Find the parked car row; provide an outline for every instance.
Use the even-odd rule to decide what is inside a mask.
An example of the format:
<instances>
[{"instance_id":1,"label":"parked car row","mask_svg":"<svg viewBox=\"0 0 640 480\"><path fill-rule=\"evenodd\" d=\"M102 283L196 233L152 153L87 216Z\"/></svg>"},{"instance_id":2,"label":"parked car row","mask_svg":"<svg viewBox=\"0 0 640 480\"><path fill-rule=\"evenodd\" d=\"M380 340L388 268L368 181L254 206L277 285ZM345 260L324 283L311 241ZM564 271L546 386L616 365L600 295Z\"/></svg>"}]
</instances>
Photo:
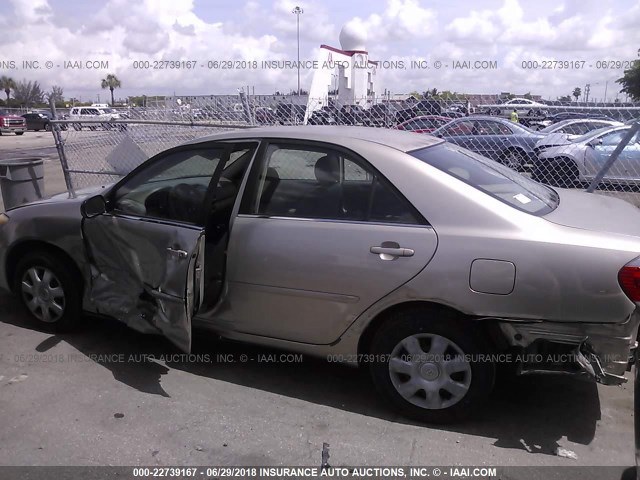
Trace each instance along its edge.
<instances>
[{"instance_id":1,"label":"parked car row","mask_svg":"<svg viewBox=\"0 0 640 480\"><path fill-rule=\"evenodd\" d=\"M562 120L538 131L499 117L475 115L451 120L437 116L424 116L415 118L398 125L397 129L430 134L499 162L517 171L529 171L535 180L555 186L566 187L578 186L593 179L630 127L620 122L605 119L583 118ZM622 151L617 161L603 178L604 182L640 182L640 138L637 134Z\"/></svg>"}]
</instances>

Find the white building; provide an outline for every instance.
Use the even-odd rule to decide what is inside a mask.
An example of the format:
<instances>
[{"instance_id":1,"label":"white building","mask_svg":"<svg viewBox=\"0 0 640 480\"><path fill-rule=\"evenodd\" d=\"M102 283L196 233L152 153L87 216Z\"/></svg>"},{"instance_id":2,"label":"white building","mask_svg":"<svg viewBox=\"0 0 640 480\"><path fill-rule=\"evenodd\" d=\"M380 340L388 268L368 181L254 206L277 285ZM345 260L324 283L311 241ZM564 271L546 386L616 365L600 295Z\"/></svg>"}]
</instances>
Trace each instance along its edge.
<instances>
[{"instance_id":1,"label":"white building","mask_svg":"<svg viewBox=\"0 0 640 480\"><path fill-rule=\"evenodd\" d=\"M315 71L309 93L305 121L316 110L329 105L329 91L338 90L337 98L332 95L338 108L344 105L357 105L366 106L370 104L375 96L374 82L377 63L370 60L365 45L367 37L365 32L356 24L352 22L343 26L339 37L341 49L322 44L318 54L318 67Z\"/></svg>"}]
</instances>

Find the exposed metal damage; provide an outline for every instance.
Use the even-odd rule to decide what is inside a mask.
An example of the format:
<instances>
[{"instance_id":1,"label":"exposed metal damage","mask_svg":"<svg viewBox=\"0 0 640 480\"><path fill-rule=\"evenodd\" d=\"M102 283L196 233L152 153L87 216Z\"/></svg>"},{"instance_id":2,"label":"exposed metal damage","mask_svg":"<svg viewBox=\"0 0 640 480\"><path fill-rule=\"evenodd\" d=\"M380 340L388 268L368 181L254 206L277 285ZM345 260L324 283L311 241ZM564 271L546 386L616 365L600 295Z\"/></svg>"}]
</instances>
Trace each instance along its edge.
<instances>
[{"instance_id":1,"label":"exposed metal damage","mask_svg":"<svg viewBox=\"0 0 640 480\"><path fill-rule=\"evenodd\" d=\"M189 352L191 345L191 317L194 307L194 295L199 292L194 291L194 275L202 258L200 254L200 234L197 229L192 230L164 225L160 228L150 222L107 215L84 219L82 227L83 239L86 248L90 273L90 298L99 314L111 316L140 332L164 334L182 350Z\"/></svg>"}]
</instances>

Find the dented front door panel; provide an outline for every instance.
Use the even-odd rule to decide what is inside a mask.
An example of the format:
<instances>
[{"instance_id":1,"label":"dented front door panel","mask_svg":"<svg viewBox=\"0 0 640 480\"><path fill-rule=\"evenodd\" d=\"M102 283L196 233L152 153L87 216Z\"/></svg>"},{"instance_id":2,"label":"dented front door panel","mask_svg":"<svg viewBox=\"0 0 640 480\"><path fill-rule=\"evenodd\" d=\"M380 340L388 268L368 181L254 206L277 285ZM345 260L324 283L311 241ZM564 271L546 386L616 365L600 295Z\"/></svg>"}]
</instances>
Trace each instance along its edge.
<instances>
[{"instance_id":1,"label":"dented front door panel","mask_svg":"<svg viewBox=\"0 0 640 480\"><path fill-rule=\"evenodd\" d=\"M189 352L191 347L191 318L202 299L202 285L204 262L204 234L201 227L109 214L105 214L92 218L85 218L83 224L83 235L91 272L90 296L98 312L118 319L134 329L146 333L161 333L184 351Z\"/></svg>"}]
</instances>

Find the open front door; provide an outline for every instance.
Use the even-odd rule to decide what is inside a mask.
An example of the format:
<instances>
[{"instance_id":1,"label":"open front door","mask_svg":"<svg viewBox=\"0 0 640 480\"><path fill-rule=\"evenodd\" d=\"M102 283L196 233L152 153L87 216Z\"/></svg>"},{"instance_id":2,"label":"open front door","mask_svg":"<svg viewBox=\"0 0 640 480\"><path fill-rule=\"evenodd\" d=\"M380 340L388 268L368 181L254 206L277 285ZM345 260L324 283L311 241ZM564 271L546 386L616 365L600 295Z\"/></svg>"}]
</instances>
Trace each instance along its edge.
<instances>
[{"instance_id":1,"label":"open front door","mask_svg":"<svg viewBox=\"0 0 640 480\"><path fill-rule=\"evenodd\" d=\"M201 291L204 236L203 230L105 214L84 220L83 232L90 259L91 277L90 294L98 312L115 318L144 333L162 333L182 350L189 353L191 346L191 318L197 309L202 298Z\"/></svg>"},{"instance_id":2,"label":"open front door","mask_svg":"<svg viewBox=\"0 0 640 480\"><path fill-rule=\"evenodd\" d=\"M90 297L98 312L115 318L144 333L161 333L187 353L191 347L191 319L202 303L204 287L204 220L223 166L228 152L224 147L200 148L178 149L167 153L136 170L109 194L101 211L88 212L90 199L83 205L83 219L82 230L89 268L91 272Z\"/></svg>"}]
</instances>

